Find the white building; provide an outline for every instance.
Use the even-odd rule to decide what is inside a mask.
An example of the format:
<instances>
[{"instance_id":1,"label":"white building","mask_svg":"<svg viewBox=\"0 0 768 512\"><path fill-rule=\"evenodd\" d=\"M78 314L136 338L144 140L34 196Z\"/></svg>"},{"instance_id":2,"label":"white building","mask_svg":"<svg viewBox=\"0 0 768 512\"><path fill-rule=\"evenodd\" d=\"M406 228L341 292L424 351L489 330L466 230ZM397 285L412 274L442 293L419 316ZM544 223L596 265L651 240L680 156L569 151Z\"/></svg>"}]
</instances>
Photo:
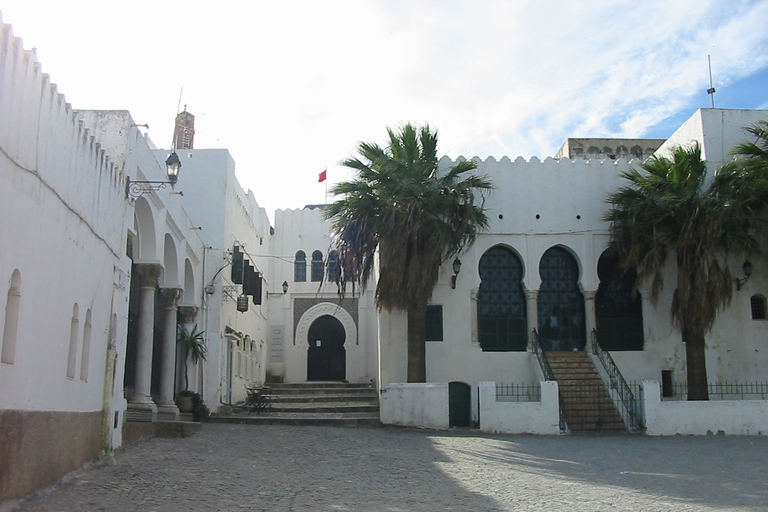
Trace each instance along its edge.
<instances>
[{"instance_id":1,"label":"white building","mask_svg":"<svg viewBox=\"0 0 768 512\"><path fill-rule=\"evenodd\" d=\"M334 254L331 250L330 224L322 219L320 206L311 206L298 210L278 210L275 217L274 240L272 246L275 257L270 259L272 281L289 283L289 290L285 297L270 302L269 318L271 331L269 369L271 375L277 376L287 382L326 381L333 380L360 383L377 381L377 318L372 287L364 291L348 289L342 300L338 294L338 288L333 278L335 266Z\"/></svg>"},{"instance_id":2,"label":"white building","mask_svg":"<svg viewBox=\"0 0 768 512\"><path fill-rule=\"evenodd\" d=\"M244 399L246 384L270 381L300 382L332 380L385 385L406 381L406 324L403 312L379 313L374 306L374 288L350 290L339 299L328 221L322 220L320 207L277 211L273 227L251 191L244 192L235 178L235 165L227 150L192 150L193 127L177 153L183 165L176 187L165 186L167 151L156 150L126 111L74 111L41 68L36 58L0 19L0 367L0 499L24 495L61 477L64 473L151 430L154 421L180 417L174 399L186 384L176 341L178 325L206 332L207 360L189 368L189 389L199 392L212 410ZM479 161L479 172L488 174L498 188L485 202L492 225L460 258L462 265L453 289L449 261L432 296L427 347L427 381L443 397L454 384L466 390L471 417L478 421L478 390L493 394L483 382L536 383L541 377L532 347L534 329L544 350L583 350L594 332L629 381L660 381L662 372L682 382L685 368L684 347L669 318L673 268L667 274L667 288L655 306L642 286L636 302L605 253L610 228L603 220L606 195L624 184L619 174L639 162L623 160L512 159ZM766 306L768 274L763 256L708 335L707 362L711 381L764 381L768 364ZM768 111L707 109L699 111L657 150L663 154L674 144L700 143L713 171L729 158L728 150L745 136L740 127L768 118ZM542 395L558 396L550 385ZM665 423L659 432L674 431Z\"/></svg>"},{"instance_id":3,"label":"white building","mask_svg":"<svg viewBox=\"0 0 768 512\"><path fill-rule=\"evenodd\" d=\"M478 173L488 175L497 188L485 201L491 227L460 257L462 264L455 289L451 289L451 262L447 262L431 300L437 315L442 317L442 338L427 342L427 382L460 382L472 391L472 419L478 421L477 396L478 384L485 381L525 384L539 381L539 366L531 347L534 329L543 350L583 350L594 332L611 355L627 381L662 381L662 370L679 383L685 382L685 350L679 331L672 326L669 312L674 283L673 262L665 276L666 286L656 305L651 304L649 290L640 286L640 298L631 298L631 281L623 284L615 266L604 254L609 238L609 224L601 219L608 208L605 197L627 183L620 174L640 162L623 160L511 159L478 160ZM768 294L768 266L765 256L753 261L755 272L734 295L731 306L721 312L711 333L707 337L707 370L711 382L764 381L768 364L768 324L765 317L765 299ZM768 118L768 111L701 109L657 150L664 155L672 146L699 143L713 172L731 158L728 150L747 137L742 128ZM406 381L406 326L404 313L380 314L381 385ZM729 267L740 277L743 256L734 256ZM763 304L762 315L753 316L755 302ZM448 167L452 162L445 158L441 163Z\"/></svg>"}]
</instances>

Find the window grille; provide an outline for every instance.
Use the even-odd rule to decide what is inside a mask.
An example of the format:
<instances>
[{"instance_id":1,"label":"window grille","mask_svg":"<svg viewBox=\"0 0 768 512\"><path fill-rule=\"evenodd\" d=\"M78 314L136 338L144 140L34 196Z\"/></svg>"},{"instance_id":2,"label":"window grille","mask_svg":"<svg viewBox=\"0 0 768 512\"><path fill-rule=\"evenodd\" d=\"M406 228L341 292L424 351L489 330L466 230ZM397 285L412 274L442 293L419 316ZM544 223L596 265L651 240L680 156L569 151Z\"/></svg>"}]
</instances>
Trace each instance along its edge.
<instances>
[{"instance_id":1,"label":"window grille","mask_svg":"<svg viewBox=\"0 0 768 512\"><path fill-rule=\"evenodd\" d=\"M294 282L305 282L307 277L306 258L306 254L302 251L298 251L295 256L294 267Z\"/></svg>"},{"instance_id":2,"label":"window grille","mask_svg":"<svg viewBox=\"0 0 768 512\"><path fill-rule=\"evenodd\" d=\"M766 298L761 295L755 295L750 298L752 320L766 320Z\"/></svg>"},{"instance_id":3,"label":"window grille","mask_svg":"<svg viewBox=\"0 0 768 512\"><path fill-rule=\"evenodd\" d=\"M479 263L480 284L477 301L478 321L478 336L483 351L525 351L527 346L527 327L525 295L522 284L523 268L521 260L510 250L504 247L499 246L486 250Z\"/></svg>"},{"instance_id":4,"label":"window grille","mask_svg":"<svg viewBox=\"0 0 768 512\"><path fill-rule=\"evenodd\" d=\"M643 350L643 340L642 302L640 294L635 290L636 271L633 269L624 271L621 267L617 256L603 253L598 262L597 270L600 282L595 299L597 334L597 338L601 348L606 351L633 350Z\"/></svg>"},{"instance_id":5,"label":"window grille","mask_svg":"<svg viewBox=\"0 0 768 512\"><path fill-rule=\"evenodd\" d=\"M317 250L312 253L311 270L311 282L318 282L322 281L323 277L324 269L322 251Z\"/></svg>"},{"instance_id":6,"label":"window grille","mask_svg":"<svg viewBox=\"0 0 768 512\"><path fill-rule=\"evenodd\" d=\"M544 253L540 262L539 270L542 281L538 296L538 311L539 339L542 349L550 351L561 351L582 350L586 343L586 331L584 301L578 284L579 272L578 264L573 256L562 247L553 247Z\"/></svg>"}]
</instances>

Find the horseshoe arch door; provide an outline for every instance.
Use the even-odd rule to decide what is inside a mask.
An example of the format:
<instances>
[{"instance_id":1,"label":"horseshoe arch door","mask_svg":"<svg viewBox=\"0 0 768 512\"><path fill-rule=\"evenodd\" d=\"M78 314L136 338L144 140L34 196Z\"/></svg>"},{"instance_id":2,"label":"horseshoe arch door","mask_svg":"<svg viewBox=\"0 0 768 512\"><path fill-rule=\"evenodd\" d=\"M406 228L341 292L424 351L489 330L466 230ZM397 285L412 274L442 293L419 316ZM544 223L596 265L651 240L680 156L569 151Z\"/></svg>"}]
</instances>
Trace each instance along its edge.
<instances>
[{"instance_id":1,"label":"horseshoe arch door","mask_svg":"<svg viewBox=\"0 0 768 512\"><path fill-rule=\"evenodd\" d=\"M311 323L308 332L307 381L342 381L346 379L346 351L344 345L346 338L346 333L343 325L338 319L330 315L322 315Z\"/></svg>"}]
</instances>

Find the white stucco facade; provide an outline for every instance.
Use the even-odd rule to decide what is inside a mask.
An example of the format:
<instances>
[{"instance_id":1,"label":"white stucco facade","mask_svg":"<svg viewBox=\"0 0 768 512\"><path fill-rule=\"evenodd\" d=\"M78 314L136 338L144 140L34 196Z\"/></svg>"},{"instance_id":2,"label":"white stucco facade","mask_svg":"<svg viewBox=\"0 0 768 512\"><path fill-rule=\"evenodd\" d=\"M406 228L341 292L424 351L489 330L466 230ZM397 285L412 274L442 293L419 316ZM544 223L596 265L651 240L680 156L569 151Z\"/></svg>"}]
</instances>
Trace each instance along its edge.
<instances>
[{"instance_id":1,"label":"white stucco facade","mask_svg":"<svg viewBox=\"0 0 768 512\"><path fill-rule=\"evenodd\" d=\"M595 325L595 296L599 288L598 261L607 246L610 225L601 219L607 210L606 196L626 183L620 174L641 162L635 161L603 160L507 159L478 159L478 174L486 174L498 188L484 200L491 226L459 257L462 265L453 290L450 285L452 273L450 260L445 264L431 302L442 307L444 340L427 343L427 382L463 382L471 386L475 405L478 382L530 383L538 381L537 364L527 351L484 351L478 339L477 296L482 281L478 269L481 258L491 249L500 246L510 250L520 261L522 269L521 281L527 307L527 333L540 328L536 312L542 281L540 266L544 254L552 247L563 248L578 264L578 290L584 303L583 338L589 341ZM707 370L711 382L747 382L764 381L768 362L768 320L752 320L750 299L754 295L766 296L768 292L768 261L762 256L753 260L755 272L734 295L730 307L720 312L715 326L707 336ZM664 274L666 286L655 304L650 301L649 290L641 283L643 338L642 350L613 351L612 355L627 381L639 383L644 380L660 381L662 370L672 371L677 383L685 383L685 348L669 314L675 277L673 265ZM768 117L768 111L705 109L697 112L658 150L663 152L673 145L689 145L697 141L711 161L712 171L731 159L730 147L746 138L742 127ZM406 317L403 312L382 313L380 320L381 383L386 384L406 381ZM729 263L734 275L739 277L744 256L733 255ZM477 407L473 404L472 419L478 420ZM444 158L440 164L446 167L454 163Z\"/></svg>"},{"instance_id":2,"label":"white stucco facade","mask_svg":"<svg viewBox=\"0 0 768 512\"><path fill-rule=\"evenodd\" d=\"M337 355L340 373L343 365L343 380L357 383L376 382L378 365L377 348L377 314L373 301L373 287L364 290L348 288L343 298L339 297L337 285L328 278L328 261L331 248L330 224L322 218L321 205L292 210L278 210L275 215L273 252L276 257L271 258L271 279L276 283L289 283L288 293L269 301L270 323L275 334L270 347L270 373L289 382L304 382L308 380L325 380L322 374L312 375L312 353L323 349L317 346L317 338L309 339L313 324L324 317L330 317L342 327L343 348ZM305 263L296 262L302 253ZM313 276L313 256L315 263L315 271ZM304 271L297 271L298 264Z\"/></svg>"},{"instance_id":3,"label":"white stucco facade","mask_svg":"<svg viewBox=\"0 0 768 512\"><path fill-rule=\"evenodd\" d=\"M244 191L235 176L235 163L226 149L177 150L183 166L177 184L133 193L128 182L166 182L166 150L157 150L126 111L74 111L35 57L0 19L0 367L0 499L28 494L104 451L120 448L135 425L179 417L174 400L186 384L176 340L177 325L204 331L208 355L200 365L189 364L189 389L199 392L212 411L244 399L246 384L281 380L289 383L329 380L377 384L381 392L382 421L396 424L445 428L449 421L450 388L467 389L472 421L491 432L554 432L554 387L544 383L539 404L497 403L492 382L536 384L542 375L530 348L534 335L555 320L538 316L545 280L541 262L554 247L577 267L574 284L583 310L582 339L589 341L596 326L595 300L601 283L597 265L609 239L605 197L625 183L620 174L640 162L622 160L478 159L478 172L488 175L497 188L484 202L491 225L460 257L462 264L453 289L451 263L445 264L430 302L442 310L442 340L427 342L427 385L406 386L406 315L403 311L378 312L375 306L375 276L366 290L348 288L342 298L332 278L330 223L322 219L321 206L276 211L273 225L255 197L271 191ZM768 319L753 319L750 298L768 296L768 259L753 258L754 270L707 336L707 367L710 381L764 381L768 365ZM642 284L642 347L611 353L625 378L657 391L662 371L671 371L679 383L685 379L685 349L669 315L675 273L671 264L665 275L666 288L655 304ZM523 344L514 350L484 350L477 307L484 279L480 269L485 254L500 247L520 265L519 286L525 308ZM702 433L715 429L733 433L765 433L765 404L711 406L717 422L690 403L690 411L645 398L649 433ZM741 127L768 118L768 111L705 109L697 112L658 149L664 155L675 145L699 142L713 171L730 159L729 149L745 137ZM261 289L242 312L236 308L244 289L231 272L235 250L257 271ZM743 258L735 254L728 264L738 278ZM44 437L48 444L30 442Z\"/></svg>"}]
</instances>

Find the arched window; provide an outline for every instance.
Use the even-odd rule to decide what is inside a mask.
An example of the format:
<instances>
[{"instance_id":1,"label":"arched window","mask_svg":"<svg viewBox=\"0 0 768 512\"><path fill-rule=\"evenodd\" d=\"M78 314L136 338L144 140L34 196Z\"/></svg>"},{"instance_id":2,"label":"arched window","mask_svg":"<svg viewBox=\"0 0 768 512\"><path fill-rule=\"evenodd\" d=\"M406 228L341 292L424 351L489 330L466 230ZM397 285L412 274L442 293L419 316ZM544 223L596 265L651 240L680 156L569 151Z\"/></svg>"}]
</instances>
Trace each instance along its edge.
<instances>
[{"instance_id":1,"label":"arched window","mask_svg":"<svg viewBox=\"0 0 768 512\"><path fill-rule=\"evenodd\" d=\"M318 282L322 281L324 271L323 256L321 251L317 250L312 253L311 270L311 282Z\"/></svg>"},{"instance_id":2,"label":"arched window","mask_svg":"<svg viewBox=\"0 0 768 512\"><path fill-rule=\"evenodd\" d=\"M547 351L562 351L583 350L586 343L586 329L584 299L579 287L579 267L575 258L563 247L552 247L544 253L539 264L539 272L542 281L538 296L538 330L540 346Z\"/></svg>"},{"instance_id":3,"label":"arched window","mask_svg":"<svg viewBox=\"0 0 768 512\"><path fill-rule=\"evenodd\" d=\"M306 280L307 269L306 266L306 254L302 251L298 251L295 256L294 267L294 282L305 282Z\"/></svg>"},{"instance_id":4,"label":"arched window","mask_svg":"<svg viewBox=\"0 0 768 512\"><path fill-rule=\"evenodd\" d=\"M525 351L527 346L527 324L525 295L522 284L523 269L522 262L512 251L504 247L498 246L490 249L484 253L479 262L479 273L481 281L477 297L478 331L479 340L483 351Z\"/></svg>"},{"instance_id":5,"label":"arched window","mask_svg":"<svg viewBox=\"0 0 768 512\"><path fill-rule=\"evenodd\" d=\"M330 282L338 282L340 279L340 268L338 264L338 252L334 250L331 250L328 255L327 280Z\"/></svg>"},{"instance_id":6,"label":"arched window","mask_svg":"<svg viewBox=\"0 0 768 512\"><path fill-rule=\"evenodd\" d=\"M766 299L764 296L757 294L759 295L753 295L750 300L751 308L752 320L763 320L767 319L766 312Z\"/></svg>"},{"instance_id":7,"label":"arched window","mask_svg":"<svg viewBox=\"0 0 768 512\"><path fill-rule=\"evenodd\" d=\"M19 270L15 269L11 277L10 286L7 293L7 298L3 328L2 349L0 355L0 360L2 363L13 364L15 360L15 353L17 337L21 295L20 291L21 285L21 278Z\"/></svg>"},{"instance_id":8,"label":"arched window","mask_svg":"<svg viewBox=\"0 0 768 512\"><path fill-rule=\"evenodd\" d=\"M79 312L78 305L76 302L73 307L73 312L71 320L68 357L67 370L66 374L69 379L74 379L75 375L77 352L79 325Z\"/></svg>"},{"instance_id":9,"label":"arched window","mask_svg":"<svg viewBox=\"0 0 768 512\"><path fill-rule=\"evenodd\" d=\"M633 269L625 271L620 267L618 259L615 255L603 253L598 262L597 270L600 281L595 300L597 336L600 347L604 350L643 350L643 340L642 300L638 292L634 289L637 272Z\"/></svg>"},{"instance_id":10,"label":"arched window","mask_svg":"<svg viewBox=\"0 0 768 512\"><path fill-rule=\"evenodd\" d=\"M83 334L83 340L81 360L80 379L86 383L88 379L90 349L92 330L92 316L91 311L89 308L86 312Z\"/></svg>"}]
</instances>

